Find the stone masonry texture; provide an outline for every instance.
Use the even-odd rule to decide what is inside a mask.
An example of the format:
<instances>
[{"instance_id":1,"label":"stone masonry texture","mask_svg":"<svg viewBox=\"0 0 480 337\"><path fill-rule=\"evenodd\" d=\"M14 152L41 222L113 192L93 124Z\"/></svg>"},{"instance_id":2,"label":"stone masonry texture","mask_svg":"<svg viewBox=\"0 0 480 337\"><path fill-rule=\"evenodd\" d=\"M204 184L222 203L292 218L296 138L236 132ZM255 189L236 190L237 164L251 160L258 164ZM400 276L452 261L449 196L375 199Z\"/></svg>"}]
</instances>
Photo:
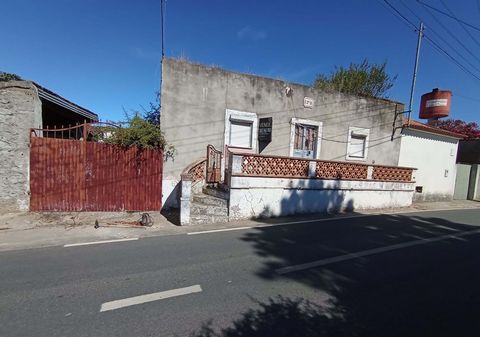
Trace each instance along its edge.
<instances>
[{"instance_id":1,"label":"stone masonry texture","mask_svg":"<svg viewBox=\"0 0 480 337\"><path fill-rule=\"evenodd\" d=\"M35 127L41 127L42 123L42 113L41 102L38 96L37 90L32 82L24 81L12 81L8 82L0 82L0 213L20 211L25 211L29 209L29 129Z\"/></svg>"}]
</instances>

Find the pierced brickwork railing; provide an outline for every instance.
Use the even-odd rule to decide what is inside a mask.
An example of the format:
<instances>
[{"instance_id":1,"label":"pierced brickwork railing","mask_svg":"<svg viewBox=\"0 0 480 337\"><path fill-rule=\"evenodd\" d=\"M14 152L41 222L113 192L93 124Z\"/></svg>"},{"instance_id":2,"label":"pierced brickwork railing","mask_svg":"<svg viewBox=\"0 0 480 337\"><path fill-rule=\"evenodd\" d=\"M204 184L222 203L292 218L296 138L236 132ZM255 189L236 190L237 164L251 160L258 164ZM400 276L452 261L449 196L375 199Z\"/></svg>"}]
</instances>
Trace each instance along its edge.
<instances>
[{"instance_id":1,"label":"pierced brickwork railing","mask_svg":"<svg viewBox=\"0 0 480 337\"><path fill-rule=\"evenodd\" d=\"M205 179L205 174L206 160L202 160L204 161L201 161L192 167L189 171L189 172L192 176L193 181L194 183Z\"/></svg>"},{"instance_id":2,"label":"pierced brickwork railing","mask_svg":"<svg viewBox=\"0 0 480 337\"><path fill-rule=\"evenodd\" d=\"M410 182L412 179L412 169L408 168L397 167L379 166L373 166L373 171L372 178L373 180L388 181L397 181Z\"/></svg>"},{"instance_id":3,"label":"pierced brickwork railing","mask_svg":"<svg viewBox=\"0 0 480 337\"><path fill-rule=\"evenodd\" d=\"M266 156L254 154L234 154L232 158L233 162L232 175L240 175L262 177L305 178L348 180L357 180L397 182L413 182L413 168L386 166L334 161L314 160L307 159L275 156Z\"/></svg>"},{"instance_id":4,"label":"pierced brickwork railing","mask_svg":"<svg viewBox=\"0 0 480 337\"><path fill-rule=\"evenodd\" d=\"M205 158L197 161L191 164L183 171L182 175L181 175L183 179L187 179L192 181L193 185L194 184L200 181L205 180L206 172L206 160Z\"/></svg>"},{"instance_id":5,"label":"pierced brickwork railing","mask_svg":"<svg viewBox=\"0 0 480 337\"><path fill-rule=\"evenodd\" d=\"M309 161L304 159L289 158L281 157L273 157L250 155L242 155L242 174L257 176L268 176L291 177L308 177Z\"/></svg>"},{"instance_id":6,"label":"pierced brickwork railing","mask_svg":"<svg viewBox=\"0 0 480 337\"><path fill-rule=\"evenodd\" d=\"M366 180L368 176L368 165L357 164L351 163L331 162L325 161L316 161L316 166L315 177L321 179L338 179L361 180Z\"/></svg>"}]
</instances>

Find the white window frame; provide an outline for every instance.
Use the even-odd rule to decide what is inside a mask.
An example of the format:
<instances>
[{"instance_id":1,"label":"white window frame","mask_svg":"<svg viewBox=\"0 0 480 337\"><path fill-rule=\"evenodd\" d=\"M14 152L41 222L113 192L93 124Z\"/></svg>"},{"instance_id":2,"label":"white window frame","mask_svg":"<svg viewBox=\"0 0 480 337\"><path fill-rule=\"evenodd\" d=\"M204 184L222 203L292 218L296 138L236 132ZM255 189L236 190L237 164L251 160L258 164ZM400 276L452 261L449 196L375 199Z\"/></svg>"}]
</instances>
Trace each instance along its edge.
<instances>
[{"instance_id":1,"label":"white window frame","mask_svg":"<svg viewBox=\"0 0 480 337\"><path fill-rule=\"evenodd\" d=\"M319 159L321 150L321 142L323 123L318 121L296 118L292 118L290 122L291 125L290 136L289 157L293 157L294 150L295 136L295 124L301 124L316 127L317 129L317 142L315 148L315 153L313 159Z\"/></svg>"},{"instance_id":2,"label":"white window frame","mask_svg":"<svg viewBox=\"0 0 480 337\"><path fill-rule=\"evenodd\" d=\"M251 147L250 148L238 147L231 147L243 150L252 151L253 153L257 153L258 145L258 119L256 113L248 112L226 109L225 116L224 146L229 146L230 139L231 121L234 121L252 124Z\"/></svg>"},{"instance_id":3,"label":"white window frame","mask_svg":"<svg viewBox=\"0 0 480 337\"><path fill-rule=\"evenodd\" d=\"M368 156L369 140L369 135L370 129L365 128L353 127L349 127L348 134L346 153L346 160L359 161L367 161ZM365 137L365 142L364 155L363 157L355 156L349 156L352 137L352 135L356 135L360 136Z\"/></svg>"}]
</instances>

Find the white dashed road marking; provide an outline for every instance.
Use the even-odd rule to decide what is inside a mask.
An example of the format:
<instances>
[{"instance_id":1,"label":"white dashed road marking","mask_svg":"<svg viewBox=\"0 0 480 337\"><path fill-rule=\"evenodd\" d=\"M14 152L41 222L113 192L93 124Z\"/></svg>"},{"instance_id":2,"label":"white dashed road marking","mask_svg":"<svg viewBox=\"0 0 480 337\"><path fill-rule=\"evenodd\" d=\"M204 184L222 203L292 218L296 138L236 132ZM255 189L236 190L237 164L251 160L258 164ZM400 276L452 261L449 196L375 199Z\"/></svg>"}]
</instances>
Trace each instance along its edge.
<instances>
[{"instance_id":1,"label":"white dashed road marking","mask_svg":"<svg viewBox=\"0 0 480 337\"><path fill-rule=\"evenodd\" d=\"M475 230L440 236L431 238L427 238L393 245L371 249L358 252L341 255L311 262L280 268L275 271L279 274L285 274L323 266L330 264L341 262L362 257L386 252L409 247L450 239L459 239L460 237L478 234L480 234L480 228L479 230Z\"/></svg>"},{"instance_id":2,"label":"white dashed road marking","mask_svg":"<svg viewBox=\"0 0 480 337\"><path fill-rule=\"evenodd\" d=\"M69 244L65 244L64 247L72 247L88 245L103 244L108 243L112 243L137 240L140 238L136 237L134 238L129 238L119 239L109 240L99 241L89 242L79 243Z\"/></svg>"},{"instance_id":3,"label":"white dashed road marking","mask_svg":"<svg viewBox=\"0 0 480 337\"><path fill-rule=\"evenodd\" d=\"M110 311L130 306L156 301L179 296L202 292L202 289L200 285L195 285L187 287L175 289L159 292L148 294L107 302L101 305L100 312Z\"/></svg>"},{"instance_id":4,"label":"white dashed road marking","mask_svg":"<svg viewBox=\"0 0 480 337\"><path fill-rule=\"evenodd\" d=\"M211 233L223 232L230 231L240 230L251 229L255 227L237 227L235 228L230 228L214 230L201 231L197 232L190 232L186 234L188 235L195 235Z\"/></svg>"}]
</instances>

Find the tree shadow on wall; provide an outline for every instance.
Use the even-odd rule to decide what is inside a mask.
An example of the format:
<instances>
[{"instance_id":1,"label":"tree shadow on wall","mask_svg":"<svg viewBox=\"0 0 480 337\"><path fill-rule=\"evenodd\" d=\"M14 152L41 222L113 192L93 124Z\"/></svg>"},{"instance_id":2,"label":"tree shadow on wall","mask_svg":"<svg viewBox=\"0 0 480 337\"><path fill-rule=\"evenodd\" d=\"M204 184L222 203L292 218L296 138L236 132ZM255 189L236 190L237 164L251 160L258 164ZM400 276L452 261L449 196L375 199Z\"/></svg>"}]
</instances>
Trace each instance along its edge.
<instances>
[{"instance_id":1,"label":"tree shadow on wall","mask_svg":"<svg viewBox=\"0 0 480 337\"><path fill-rule=\"evenodd\" d=\"M288 192L282 198L280 202L279 209L275 210L267 204L259 214L251 214L258 217L258 221L264 222L265 219L277 216L282 216L314 214L335 214L343 212L354 212L354 200L347 197L347 192L341 189L341 184L338 179L328 183L322 180L310 179L299 180L297 184L289 186Z\"/></svg>"}]
</instances>

